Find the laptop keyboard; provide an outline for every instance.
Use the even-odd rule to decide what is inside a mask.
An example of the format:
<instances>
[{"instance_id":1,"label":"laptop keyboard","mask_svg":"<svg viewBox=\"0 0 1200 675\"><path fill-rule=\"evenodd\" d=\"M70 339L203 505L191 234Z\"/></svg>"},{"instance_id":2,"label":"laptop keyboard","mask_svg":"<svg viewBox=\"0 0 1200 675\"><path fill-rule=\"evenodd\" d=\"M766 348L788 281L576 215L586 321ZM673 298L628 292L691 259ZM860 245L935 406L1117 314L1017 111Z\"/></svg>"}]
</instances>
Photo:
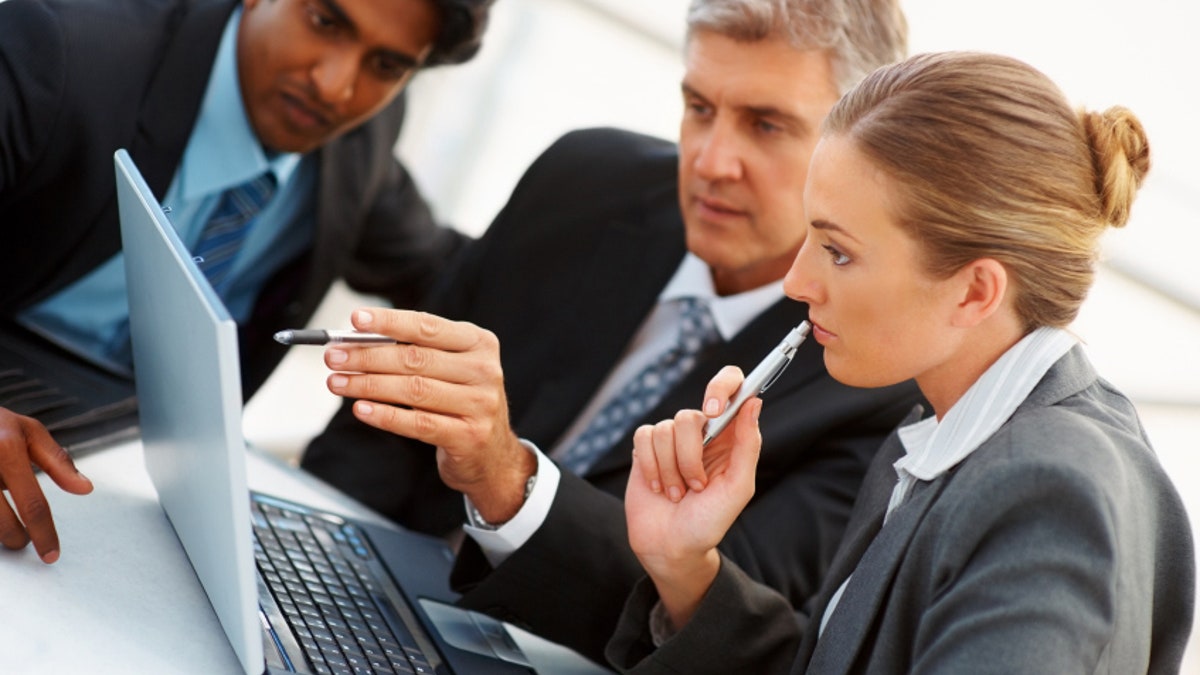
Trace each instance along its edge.
<instances>
[{"instance_id":1,"label":"laptop keyboard","mask_svg":"<svg viewBox=\"0 0 1200 675\"><path fill-rule=\"evenodd\" d=\"M397 620L389 622L385 616L392 614L391 606L371 567L375 557L356 526L252 500L254 547L258 568L307 658L313 673L335 675L398 673L434 673L434 669L414 638Z\"/></svg>"}]
</instances>

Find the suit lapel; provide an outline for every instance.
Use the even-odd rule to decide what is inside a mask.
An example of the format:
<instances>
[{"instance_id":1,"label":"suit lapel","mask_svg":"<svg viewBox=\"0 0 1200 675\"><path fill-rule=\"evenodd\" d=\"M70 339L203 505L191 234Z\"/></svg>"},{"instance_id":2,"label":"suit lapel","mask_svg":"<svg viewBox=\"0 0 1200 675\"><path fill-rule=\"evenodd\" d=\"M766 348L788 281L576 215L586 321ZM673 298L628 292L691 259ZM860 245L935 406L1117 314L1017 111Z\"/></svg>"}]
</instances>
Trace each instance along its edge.
<instances>
[{"instance_id":1,"label":"suit lapel","mask_svg":"<svg viewBox=\"0 0 1200 675\"><path fill-rule=\"evenodd\" d=\"M550 342L560 354L547 355L547 361L560 364L555 370L546 374L526 409L527 413L513 425L522 436L533 440L548 451L561 437L600 386L652 309L662 289L671 278L686 252L682 224L672 193L657 199L643 211L648 214L645 222L610 222L588 262L574 297L587 308L585 312L568 317L568 321L558 327L558 338Z\"/></svg>"},{"instance_id":2,"label":"suit lapel","mask_svg":"<svg viewBox=\"0 0 1200 675\"><path fill-rule=\"evenodd\" d=\"M236 4L227 0L181 4L175 20L176 29L168 39L161 64L148 87L138 123L137 132L128 150L154 193L161 200L173 178L196 121L224 28Z\"/></svg>"},{"instance_id":3,"label":"suit lapel","mask_svg":"<svg viewBox=\"0 0 1200 675\"><path fill-rule=\"evenodd\" d=\"M853 507L846 532L818 593L810 603L809 622L799 651L798 662L806 663L811 659L818 635L819 623L834 593L853 572L880 531L892 490L897 480L893 464L906 452L897 435L893 433L885 441L868 470ZM899 426L903 426L919 420L923 411L913 410Z\"/></svg>"},{"instance_id":4,"label":"suit lapel","mask_svg":"<svg viewBox=\"0 0 1200 675\"><path fill-rule=\"evenodd\" d=\"M892 583L911 541L927 512L947 483L948 474L930 483L918 483L906 501L894 511L891 517L870 543L852 572L849 582L820 639L816 642L808 669L817 673L847 673L855 663L858 654L869 637L891 593ZM821 617L815 615L812 620L819 623Z\"/></svg>"}]
</instances>

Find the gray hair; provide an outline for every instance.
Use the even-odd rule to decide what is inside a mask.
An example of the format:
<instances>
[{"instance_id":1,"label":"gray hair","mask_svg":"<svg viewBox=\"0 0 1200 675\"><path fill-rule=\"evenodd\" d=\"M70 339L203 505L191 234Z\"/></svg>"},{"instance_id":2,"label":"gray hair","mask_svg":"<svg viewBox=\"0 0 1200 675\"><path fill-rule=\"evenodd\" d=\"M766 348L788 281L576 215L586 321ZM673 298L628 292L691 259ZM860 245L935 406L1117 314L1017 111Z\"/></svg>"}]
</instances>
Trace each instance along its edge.
<instances>
[{"instance_id":1,"label":"gray hair","mask_svg":"<svg viewBox=\"0 0 1200 675\"><path fill-rule=\"evenodd\" d=\"M696 31L711 31L742 42L754 42L779 36L798 50L826 50L830 55L838 92L843 94L869 73L880 67L904 59L907 51L907 22L897 0L692 0L687 15L687 34L689 40Z\"/></svg>"}]
</instances>

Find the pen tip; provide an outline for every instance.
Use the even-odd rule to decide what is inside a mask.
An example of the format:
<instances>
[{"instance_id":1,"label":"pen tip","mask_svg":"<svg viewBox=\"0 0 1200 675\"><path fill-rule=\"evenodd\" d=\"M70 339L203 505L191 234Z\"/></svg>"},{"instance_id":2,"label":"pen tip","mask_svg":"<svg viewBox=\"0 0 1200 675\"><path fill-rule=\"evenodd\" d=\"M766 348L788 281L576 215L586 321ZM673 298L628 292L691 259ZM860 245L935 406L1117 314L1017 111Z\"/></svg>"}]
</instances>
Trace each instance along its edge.
<instances>
[{"instance_id":1,"label":"pen tip","mask_svg":"<svg viewBox=\"0 0 1200 675\"><path fill-rule=\"evenodd\" d=\"M287 345L291 344L293 337L293 331L289 330L282 330L275 333L274 336L275 341L282 344Z\"/></svg>"}]
</instances>

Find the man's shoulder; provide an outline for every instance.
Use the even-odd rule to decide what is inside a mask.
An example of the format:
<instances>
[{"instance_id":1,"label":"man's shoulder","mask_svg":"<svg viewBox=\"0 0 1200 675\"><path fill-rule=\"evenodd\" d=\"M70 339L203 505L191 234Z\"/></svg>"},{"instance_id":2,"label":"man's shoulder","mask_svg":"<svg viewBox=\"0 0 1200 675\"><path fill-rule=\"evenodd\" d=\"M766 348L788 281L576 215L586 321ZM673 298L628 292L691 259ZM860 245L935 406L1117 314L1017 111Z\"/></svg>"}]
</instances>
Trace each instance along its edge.
<instances>
[{"instance_id":1,"label":"man's shoulder","mask_svg":"<svg viewBox=\"0 0 1200 675\"><path fill-rule=\"evenodd\" d=\"M547 149L547 154L557 153L580 154L591 156L640 157L648 160L655 159L669 159L674 160L677 156L677 147L674 142L644 133L611 127L595 127L570 131L559 138Z\"/></svg>"},{"instance_id":2,"label":"man's shoulder","mask_svg":"<svg viewBox=\"0 0 1200 675\"><path fill-rule=\"evenodd\" d=\"M113 49L132 43L160 43L164 35L162 31L155 32L151 29L168 27L193 8L205 4L231 4L224 0L126 0L119 2L88 0L60 0L52 3L39 0L6 0L3 7L5 28L31 28L39 32L56 29L69 34L85 38L91 34L104 41Z\"/></svg>"},{"instance_id":3,"label":"man's shoulder","mask_svg":"<svg viewBox=\"0 0 1200 675\"><path fill-rule=\"evenodd\" d=\"M677 148L673 142L642 133L613 128L588 128L569 132L558 139L543 152L529 169L532 174L540 170L553 173L558 178L574 179L607 185L627 183L634 185L656 180L675 181L677 173Z\"/></svg>"}]
</instances>

